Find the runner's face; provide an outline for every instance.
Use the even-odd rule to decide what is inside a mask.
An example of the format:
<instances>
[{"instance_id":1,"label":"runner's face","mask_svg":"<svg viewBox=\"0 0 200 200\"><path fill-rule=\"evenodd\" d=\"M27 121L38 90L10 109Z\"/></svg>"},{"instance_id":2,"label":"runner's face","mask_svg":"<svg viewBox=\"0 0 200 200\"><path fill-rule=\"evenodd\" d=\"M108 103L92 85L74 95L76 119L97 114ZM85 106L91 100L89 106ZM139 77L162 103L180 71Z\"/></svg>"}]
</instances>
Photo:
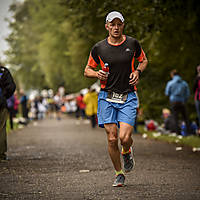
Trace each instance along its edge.
<instances>
[{"instance_id":1,"label":"runner's face","mask_svg":"<svg viewBox=\"0 0 200 200\"><path fill-rule=\"evenodd\" d=\"M110 36L114 38L120 38L122 36L124 27L124 23L122 23L120 19L116 18L112 21L107 23L106 26L107 31L108 29L109 35Z\"/></svg>"}]
</instances>

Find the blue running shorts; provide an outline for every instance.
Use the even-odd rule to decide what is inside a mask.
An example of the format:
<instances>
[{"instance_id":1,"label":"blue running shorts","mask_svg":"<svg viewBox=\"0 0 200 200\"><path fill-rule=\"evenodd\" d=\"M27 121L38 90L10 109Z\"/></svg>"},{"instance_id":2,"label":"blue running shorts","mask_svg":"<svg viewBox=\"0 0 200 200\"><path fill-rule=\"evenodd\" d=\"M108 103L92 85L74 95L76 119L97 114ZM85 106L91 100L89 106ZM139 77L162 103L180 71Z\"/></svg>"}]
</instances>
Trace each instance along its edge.
<instances>
[{"instance_id":1,"label":"blue running shorts","mask_svg":"<svg viewBox=\"0 0 200 200\"><path fill-rule=\"evenodd\" d=\"M122 104L120 103L115 103L106 101L107 96L108 92L104 91L101 90L98 96L98 112L97 110L98 123L100 127L104 128L104 124L110 123L114 123L118 125L119 128L119 122L124 122L129 124L132 126L134 126L136 117L136 111L138 104L138 100L135 92L129 92L128 95L126 102Z\"/></svg>"}]
</instances>

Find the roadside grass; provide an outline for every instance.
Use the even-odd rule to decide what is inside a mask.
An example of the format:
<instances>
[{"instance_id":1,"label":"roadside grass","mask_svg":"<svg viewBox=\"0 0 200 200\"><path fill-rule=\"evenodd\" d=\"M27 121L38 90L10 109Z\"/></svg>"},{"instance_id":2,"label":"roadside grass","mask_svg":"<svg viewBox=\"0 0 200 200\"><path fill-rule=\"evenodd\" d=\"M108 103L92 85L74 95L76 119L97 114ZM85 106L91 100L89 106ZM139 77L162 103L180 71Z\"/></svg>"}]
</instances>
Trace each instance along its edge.
<instances>
[{"instance_id":1,"label":"roadside grass","mask_svg":"<svg viewBox=\"0 0 200 200\"><path fill-rule=\"evenodd\" d=\"M160 134L159 132L155 131L146 131L144 128L144 126L138 126L138 130L140 134L141 133L143 138L150 138L152 139L164 141L170 143L175 143L181 146L187 146L195 148L200 148L200 137L194 135L188 136L182 137L184 136L178 136L175 134ZM8 118L6 126L7 132L8 133L10 133L12 131L10 127L10 123ZM14 121L13 124L13 130L15 130L19 128L19 124Z\"/></svg>"},{"instance_id":2,"label":"roadside grass","mask_svg":"<svg viewBox=\"0 0 200 200\"><path fill-rule=\"evenodd\" d=\"M10 133L12 130L10 126L10 123L9 118L6 123L6 127L7 133ZM19 129L18 128L18 123L14 122L13 123L13 130Z\"/></svg>"},{"instance_id":3,"label":"roadside grass","mask_svg":"<svg viewBox=\"0 0 200 200\"><path fill-rule=\"evenodd\" d=\"M181 146L187 146L195 148L200 148L200 137L196 136L197 135L185 136L178 136L175 134L161 134L157 131L148 131L144 130L144 126L139 126L138 129L141 134L142 132L142 137L145 138L147 137L148 138L164 141L170 143L175 143Z\"/></svg>"}]
</instances>

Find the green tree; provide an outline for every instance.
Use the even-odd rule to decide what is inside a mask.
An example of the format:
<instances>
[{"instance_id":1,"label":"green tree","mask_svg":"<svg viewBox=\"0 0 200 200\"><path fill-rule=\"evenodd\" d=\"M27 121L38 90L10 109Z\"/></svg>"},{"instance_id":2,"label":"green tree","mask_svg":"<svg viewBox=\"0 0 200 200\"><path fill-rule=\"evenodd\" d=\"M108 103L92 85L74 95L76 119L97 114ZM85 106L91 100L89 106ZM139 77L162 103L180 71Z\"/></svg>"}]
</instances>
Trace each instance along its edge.
<instances>
[{"instance_id":1,"label":"green tree","mask_svg":"<svg viewBox=\"0 0 200 200\"><path fill-rule=\"evenodd\" d=\"M104 27L106 14L113 10L117 10L123 13L125 20L125 34L135 37L139 40L149 60L149 64L142 76L138 89L140 101L148 118L160 118L162 107L169 106L168 99L164 94L165 85L169 79L169 73L171 69L175 68L179 70L183 78L189 83L191 89L195 73L196 64L199 64L200 42L199 34L200 16L200 4L198 0L126 0L105 1L99 0L37 0L27 0L23 3L19 4L14 3L10 8L13 13L13 20L11 20L10 25L12 31L7 40L10 46L8 53L8 62L12 65L16 72L16 76L22 84L28 88L38 88L49 87L55 90L61 85L66 87L67 92L76 92L83 88L88 86L96 80L84 78L83 73L89 54L91 48L96 42L105 38L107 33ZM191 97L189 102L190 112L194 113L193 99Z\"/></svg>"}]
</instances>

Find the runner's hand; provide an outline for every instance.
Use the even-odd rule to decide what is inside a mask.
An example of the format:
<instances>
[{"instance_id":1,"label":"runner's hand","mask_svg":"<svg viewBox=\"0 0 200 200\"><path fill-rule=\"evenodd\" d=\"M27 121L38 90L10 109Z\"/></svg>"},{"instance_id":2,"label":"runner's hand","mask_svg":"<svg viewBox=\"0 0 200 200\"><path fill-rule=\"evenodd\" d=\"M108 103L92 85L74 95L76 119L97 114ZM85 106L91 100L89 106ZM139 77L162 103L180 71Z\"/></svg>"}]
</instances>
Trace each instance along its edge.
<instances>
[{"instance_id":1,"label":"runner's hand","mask_svg":"<svg viewBox=\"0 0 200 200\"><path fill-rule=\"evenodd\" d=\"M138 84L139 80L139 72L137 71L135 71L131 73L129 77L130 78L129 83L129 84L133 86Z\"/></svg>"},{"instance_id":2,"label":"runner's hand","mask_svg":"<svg viewBox=\"0 0 200 200\"><path fill-rule=\"evenodd\" d=\"M97 73L97 77L98 79L103 81L107 80L108 76L108 74L102 70L99 70Z\"/></svg>"}]
</instances>

